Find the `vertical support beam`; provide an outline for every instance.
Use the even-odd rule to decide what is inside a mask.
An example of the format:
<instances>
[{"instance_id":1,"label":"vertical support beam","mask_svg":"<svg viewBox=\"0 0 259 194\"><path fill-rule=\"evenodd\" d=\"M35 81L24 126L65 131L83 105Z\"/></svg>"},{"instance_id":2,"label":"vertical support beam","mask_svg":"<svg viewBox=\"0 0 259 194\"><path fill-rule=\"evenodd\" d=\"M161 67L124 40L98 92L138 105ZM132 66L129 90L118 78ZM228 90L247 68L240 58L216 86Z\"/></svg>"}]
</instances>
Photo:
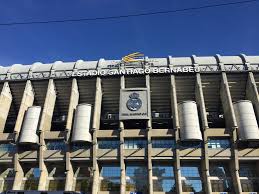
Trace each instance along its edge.
<instances>
[{"instance_id":1,"label":"vertical support beam","mask_svg":"<svg viewBox=\"0 0 259 194\"><path fill-rule=\"evenodd\" d=\"M79 92L77 82L78 81L74 78L72 81L72 85L70 97L69 107L68 111L68 115L66 125L66 140L67 144L66 159L66 173L67 171L66 178L65 191L72 191L73 189L73 180L74 174L73 169L70 158L70 146L69 144L70 136L72 128L73 118L76 107L78 105L79 99Z\"/></svg>"},{"instance_id":2,"label":"vertical support beam","mask_svg":"<svg viewBox=\"0 0 259 194\"><path fill-rule=\"evenodd\" d=\"M232 174L232 176L234 179L234 183L235 193L241 194L242 190L240 181L239 176L239 164L238 157L237 138L237 124L234 112L234 110L231 96L228 83L226 72L223 71L222 74L221 86L220 91L221 100L223 105L224 113L227 122L227 126L231 129L231 133L232 149L231 148L233 159L233 169L231 170ZM224 63L219 65L224 66Z\"/></svg>"},{"instance_id":3,"label":"vertical support beam","mask_svg":"<svg viewBox=\"0 0 259 194\"><path fill-rule=\"evenodd\" d=\"M18 114L14 130L14 132L18 134L20 131L22 126L24 115L25 117L25 112L27 111L28 107L32 106L34 101L34 94L33 87L30 80L29 79L26 83L26 84L22 99ZM18 137L19 136L15 137L18 138Z\"/></svg>"},{"instance_id":4,"label":"vertical support beam","mask_svg":"<svg viewBox=\"0 0 259 194\"><path fill-rule=\"evenodd\" d=\"M254 107L257 118L258 120L259 116L259 97L257 88L253 73L249 71L248 76L246 88L246 98L251 101Z\"/></svg>"},{"instance_id":5,"label":"vertical support beam","mask_svg":"<svg viewBox=\"0 0 259 194\"><path fill-rule=\"evenodd\" d=\"M0 132L3 132L5 127L6 122L11 105L12 100L12 96L10 88L8 82L5 82L2 89L0 97Z\"/></svg>"},{"instance_id":6,"label":"vertical support beam","mask_svg":"<svg viewBox=\"0 0 259 194\"><path fill-rule=\"evenodd\" d=\"M24 173L22 168L18 160L18 155L15 155L15 163L14 168L15 172L15 176L12 190L21 190L22 180L24 176Z\"/></svg>"},{"instance_id":7,"label":"vertical support beam","mask_svg":"<svg viewBox=\"0 0 259 194\"><path fill-rule=\"evenodd\" d=\"M203 177L206 193L211 194L212 192L212 190L209 175L209 165L208 148L208 144L207 146L208 141L207 134L208 124L206 110L204 98L203 93L201 78L200 73L196 73L196 84L195 91L196 101L198 105L202 123L203 139L204 151L203 149L204 160L202 160Z\"/></svg>"},{"instance_id":8,"label":"vertical support beam","mask_svg":"<svg viewBox=\"0 0 259 194\"><path fill-rule=\"evenodd\" d=\"M55 86L54 81L53 79L50 79L48 85L48 87L46 95L43 109L42 114L41 123L40 121L40 126L39 130L42 132L46 131L50 131L51 127L52 118L55 106L56 98L57 97L56 90Z\"/></svg>"},{"instance_id":9,"label":"vertical support beam","mask_svg":"<svg viewBox=\"0 0 259 194\"><path fill-rule=\"evenodd\" d=\"M121 171L120 186L120 193L126 193L126 170L124 156L124 125L123 121L119 121L120 137L120 167ZM123 89L125 88L125 76L123 75L120 80L120 88Z\"/></svg>"},{"instance_id":10,"label":"vertical support beam","mask_svg":"<svg viewBox=\"0 0 259 194\"><path fill-rule=\"evenodd\" d=\"M18 145L18 141L19 133L21 129L24 117L26 112L28 108L29 107L33 105L34 97L34 93L32 85L30 80L29 79L26 83L25 90L24 90L22 99L18 114L14 130L15 134L15 139L16 145ZM16 147L16 151L14 155L14 164L15 174L15 178L13 186L13 190L19 190L21 186L22 180L24 174L21 166L20 165L19 160L18 147Z\"/></svg>"},{"instance_id":11,"label":"vertical support beam","mask_svg":"<svg viewBox=\"0 0 259 194\"><path fill-rule=\"evenodd\" d=\"M147 122L147 139L148 145L147 150L148 168L148 174L149 190L149 194L153 194L153 181L152 176L153 178L152 161L152 143L151 139L152 127L152 117L150 113L151 112L151 108L150 103L151 105L150 90L150 76L148 75L146 75L146 87L149 92L149 94L148 99L149 97L148 109L150 117Z\"/></svg>"},{"instance_id":12,"label":"vertical support beam","mask_svg":"<svg viewBox=\"0 0 259 194\"><path fill-rule=\"evenodd\" d=\"M44 151L46 148L44 138L44 133L45 131L49 131L51 127L51 123L55 105L56 98L56 94L55 85L53 79L50 79L48 85L48 87L46 95L40 123L39 131L40 133L40 145L39 160L39 164L40 172L41 172L39 181L38 190L46 190L48 173L46 166L44 162Z\"/></svg>"},{"instance_id":13,"label":"vertical support beam","mask_svg":"<svg viewBox=\"0 0 259 194\"><path fill-rule=\"evenodd\" d=\"M97 130L99 130L100 126L101 109L102 99L102 94L101 79L102 78L98 77L96 79L96 87L95 102L94 106L93 123L92 129L93 133L93 152L92 150L93 155L92 158L93 156L92 162L93 160L93 179L92 194L96 194L98 193L99 181L99 168L97 160Z\"/></svg>"},{"instance_id":14,"label":"vertical support beam","mask_svg":"<svg viewBox=\"0 0 259 194\"><path fill-rule=\"evenodd\" d=\"M180 152L179 147L180 139L179 132L180 134L179 128L180 130L179 124L179 120L177 104L177 98L176 89L175 76L173 75L171 75L171 81L170 85L171 91L170 89L171 99L171 108L173 123L174 130L175 134L175 138L176 146L174 156L175 154L175 166L174 164L175 173L176 189L177 193L181 194L182 192L181 171L180 173Z\"/></svg>"}]
</instances>

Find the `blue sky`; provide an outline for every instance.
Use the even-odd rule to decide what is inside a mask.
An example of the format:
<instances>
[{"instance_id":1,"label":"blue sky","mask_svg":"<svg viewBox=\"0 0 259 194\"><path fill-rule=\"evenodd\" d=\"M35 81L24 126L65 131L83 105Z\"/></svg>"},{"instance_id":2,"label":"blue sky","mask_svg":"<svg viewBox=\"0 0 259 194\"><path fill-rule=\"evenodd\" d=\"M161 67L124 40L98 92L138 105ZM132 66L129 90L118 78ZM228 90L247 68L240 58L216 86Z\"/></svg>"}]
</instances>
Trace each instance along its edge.
<instances>
[{"instance_id":1,"label":"blue sky","mask_svg":"<svg viewBox=\"0 0 259 194\"><path fill-rule=\"evenodd\" d=\"M91 21L87 22L42 24L9 26L0 26L0 65L5 66L17 63L24 64L30 64L37 61L48 63L58 60L65 61L75 61L79 59L88 60L98 60L99 58L112 59L121 59L122 56L132 52L139 51L150 57L165 57L169 55L176 56L189 56L193 54L200 56L213 55L217 54L226 55L235 55L240 53L244 53L248 55L259 55L259 1L252 3L234 5L160 15L147 16L128 18L113 20ZM76 18L84 18L114 16L157 11L172 9L179 9L214 4L238 1L238 0L121 0L48 0L41 1L28 0L0 0L0 23L46 20L58 20Z\"/></svg>"}]
</instances>

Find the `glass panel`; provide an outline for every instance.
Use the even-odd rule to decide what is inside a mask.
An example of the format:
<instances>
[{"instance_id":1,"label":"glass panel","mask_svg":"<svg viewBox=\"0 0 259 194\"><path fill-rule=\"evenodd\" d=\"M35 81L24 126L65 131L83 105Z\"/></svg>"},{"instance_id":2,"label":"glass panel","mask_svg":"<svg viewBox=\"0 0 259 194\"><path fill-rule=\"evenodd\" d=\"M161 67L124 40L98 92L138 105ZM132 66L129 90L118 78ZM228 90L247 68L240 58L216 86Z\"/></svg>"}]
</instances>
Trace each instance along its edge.
<instances>
[{"instance_id":1,"label":"glass panel","mask_svg":"<svg viewBox=\"0 0 259 194\"><path fill-rule=\"evenodd\" d=\"M120 143L119 140L98 140L98 148L101 149L116 149L120 147Z\"/></svg>"},{"instance_id":2,"label":"glass panel","mask_svg":"<svg viewBox=\"0 0 259 194\"><path fill-rule=\"evenodd\" d=\"M91 192L92 188L92 180L90 179L85 179L81 180L76 180L75 192L76 191Z\"/></svg>"},{"instance_id":3,"label":"glass panel","mask_svg":"<svg viewBox=\"0 0 259 194\"><path fill-rule=\"evenodd\" d=\"M210 176L216 176L214 177L224 178L229 177L231 176L228 166L224 164L211 164L209 168Z\"/></svg>"},{"instance_id":4,"label":"glass panel","mask_svg":"<svg viewBox=\"0 0 259 194\"><path fill-rule=\"evenodd\" d=\"M182 148L202 148L202 142L194 142L182 141L180 145L181 145Z\"/></svg>"},{"instance_id":5,"label":"glass panel","mask_svg":"<svg viewBox=\"0 0 259 194\"><path fill-rule=\"evenodd\" d=\"M120 191L120 178L115 178L111 179L105 178L102 180L101 181L101 186L100 190L103 191Z\"/></svg>"},{"instance_id":6,"label":"glass panel","mask_svg":"<svg viewBox=\"0 0 259 194\"><path fill-rule=\"evenodd\" d=\"M63 180L50 180L49 182L49 186L48 190L51 191L63 191L65 187L65 179L61 179Z\"/></svg>"},{"instance_id":7,"label":"glass panel","mask_svg":"<svg viewBox=\"0 0 259 194\"><path fill-rule=\"evenodd\" d=\"M191 166L184 166L182 167L181 168L181 173L182 177L196 177L200 178L200 171L199 167Z\"/></svg>"},{"instance_id":8,"label":"glass panel","mask_svg":"<svg viewBox=\"0 0 259 194\"><path fill-rule=\"evenodd\" d=\"M47 141L46 146L48 150L64 150L66 149L66 145L64 141L62 139L61 141L59 140L57 141Z\"/></svg>"},{"instance_id":9,"label":"glass panel","mask_svg":"<svg viewBox=\"0 0 259 194\"><path fill-rule=\"evenodd\" d=\"M148 193L148 189L147 172L147 168L143 166L127 166L126 169L126 190L129 191L137 192L141 192L144 194Z\"/></svg>"},{"instance_id":10,"label":"glass panel","mask_svg":"<svg viewBox=\"0 0 259 194\"><path fill-rule=\"evenodd\" d=\"M258 180L241 180L242 191L245 192L257 192L259 191L258 182L259 184Z\"/></svg>"},{"instance_id":11,"label":"glass panel","mask_svg":"<svg viewBox=\"0 0 259 194\"><path fill-rule=\"evenodd\" d=\"M153 183L154 191L167 192L176 192L175 180L167 179L160 179L156 180L153 180Z\"/></svg>"},{"instance_id":12,"label":"glass panel","mask_svg":"<svg viewBox=\"0 0 259 194\"><path fill-rule=\"evenodd\" d=\"M119 191L120 189L120 167L118 166L102 166L101 175L102 178L100 188L101 191Z\"/></svg>"},{"instance_id":13,"label":"glass panel","mask_svg":"<svg viewBox=\"0 0 259 194\"><path fill-rule=\"evenodd\" d=\"M32 179L30 180L25 180L24 183L25 181L24 186L24 190L38 190L38 187L39 179Z\"/></svg>"},{"instance_id":14,"label":"glass panel","mask_svg":"<svg viewBox=\"0 0 259 194\"><path fill-rule=\"evenodd\" d=\"M175 148L175 141L170 139L152 139L152 147L155 148Z\"/></svg>"},{"instance_id":15,"label":"glass panel","mask_svg":"<svg viewBox=\"0 0 259 194\"><path fill-rule=\"evenodd\" d=\"M256 169L257 169L256 166L256 164L252 164L253 163L249 164L240 164L239 173L240 177L255 177L257 176L255 168Z\"/></svg>"},{"instance_id":16,"label":"glass panel","mask_svg":"<svg viewBox=\"0 0 259 194\"><path fill-rule=\"evenodd\" d=\"M90 149L91 147L91 145L85 143L77 142L78 143L73 143L72 146L72 151L75 151L81 149Z\"/></svg>"},{"instance_id":17,"label":"glass panel","mask_svg":"<svg viewBox=\"0 0 259 194\"><path fill-rule=\"evenodd\" d=\"M13 153L15 150L15 146L13 144L9 143L10 144L0 144L0 152L6 152Z\"/></svg>"},{"instance_id":18,"label":"glass panel","mask_svg":"<svg viewBox=\"0 0 259 194\"><path fill-rule=\"evenodd\" d=\"M230 148L230 140L228 139L209 139L208 142L208 148L214 149L221 148Z\"/></svg>"},{"instance_id":19,"label":"glass panel","mask_svg":"<svg viewBox=\"0 0 259 194\"><path fill-rule=\"evenodd\" d=\"M157 165L153 165L153 176L158 177L174 177L174 171L172 166L167 166Z\"/></svg>"},{"instance_id":20,"label":"glass panel","mask_svg":"<svg viewBox=\"0 0 259 194\"><path fill-rule=\"evenodd\" d=\"M146 140L138 139L127 139L129 140L125 140L124 147L126 149L135 149L146 148L147 144L147 141Z\"/></svg>"},{"instance_id":21,"label":"glass panel","mask_svg":"<svg viewBox=\"0 0 259 194\"><path fill-rule=\"evenodd\" d=\"M231 179L226 179L222 180L211 180L212 191L215 192L231 192L232 190L232 186Z\"/></svg>"},{"instance_id":22,"label":"glass panel","mask_svg":"<svg viewBox=\"0 0 259 194\"><path fill-rule=\"evenodd\" d=\"M186 180L182 181L183 192L202 192L202 181L200 180Z\"/></svg>"},{"instance_id":23,"label":"glass panel","mask_svg":"<svg viewBox=\"0 0 259 194\"><path fill-rule=\"evenodd\" d=\"M102 167L101 176L104 177L120 177L120 167L116 166L117 167L113 166L104 166Z\"/></svg>"}]
</instances>

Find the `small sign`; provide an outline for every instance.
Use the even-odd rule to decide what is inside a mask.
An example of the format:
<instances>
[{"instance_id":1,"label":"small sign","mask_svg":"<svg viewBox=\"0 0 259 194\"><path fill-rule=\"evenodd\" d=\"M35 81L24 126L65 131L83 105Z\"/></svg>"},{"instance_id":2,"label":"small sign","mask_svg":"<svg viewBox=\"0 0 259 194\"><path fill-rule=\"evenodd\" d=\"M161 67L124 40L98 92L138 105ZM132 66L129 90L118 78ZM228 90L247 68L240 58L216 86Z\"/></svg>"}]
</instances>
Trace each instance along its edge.
<instances>
[{"instance_id":1,"label":"small sign","mask_svg":"<svg viewBox=\"0 0 259 194\"><path fill-rule=\"evenodd\" d=\"M141 119L149 119L150 115L149 104L149 93L147 89L145 88L132 88L128 89L122 89L120 92L120 112L119 116L120 120L124 120Z\"/></svg>"}]
</instances>

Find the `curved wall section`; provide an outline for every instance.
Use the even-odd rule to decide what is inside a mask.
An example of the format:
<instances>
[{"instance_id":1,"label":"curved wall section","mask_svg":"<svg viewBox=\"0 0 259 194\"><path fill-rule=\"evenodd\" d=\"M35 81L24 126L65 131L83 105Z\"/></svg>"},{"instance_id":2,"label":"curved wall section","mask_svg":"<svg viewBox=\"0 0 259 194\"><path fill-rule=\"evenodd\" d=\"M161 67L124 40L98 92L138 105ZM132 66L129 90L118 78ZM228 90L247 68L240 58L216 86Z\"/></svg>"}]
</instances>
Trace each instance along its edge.
<instances>
[{"instance_id":1,"label":"curved wall section","mask_svg":"<svg viewBox=\"0 0 259 194\"><path fill-rule=\"evenodd\" d=\"M33 107L29 107L26 113L22 128L21 132L20 141L18 142L23 143L38 143L39 138L37 134L37 130L40 117L41 109L41 107L39 106L31 106Z\"/></svg>"},{"instance_id":2,"label":"curved wall section","mask_svg":"<svg viewBox=\"0 0 259 194\"><path fill-rule=\"evenodd\" d=\"M234 109L236 117L238 127L238 131L239 139L242 140L259 140L259 133L258 126L255 114L252 103L248 100L241 100L234 103Z\"/></svg>"},{"instance_id":3,"label":"curved wall section","mask_svg":"<svg viewBox=\"0 0 259 194\"><path fill-rule=\"evenodd\" d=\"M199 120L196 102L192 101L185 101L178 104L179 119L180 123L180 136L181 140L202 140L202 135L200 129Z\"/></svg>"},{"instance_id":4,"label":"curved wall section","mask_svg":"<svg viewBox=\"0 0 259 194\"><path fill-rule=\"evenodd\" d=\"M72 142L78 142L82 141L87 142L92 142L92 138L90 133L89 132L90 127L91 109L91 105L89 104L79 104L76 109L76 113L75 114L73 130L72 137Z\"/></svg>"}]
</instances>

